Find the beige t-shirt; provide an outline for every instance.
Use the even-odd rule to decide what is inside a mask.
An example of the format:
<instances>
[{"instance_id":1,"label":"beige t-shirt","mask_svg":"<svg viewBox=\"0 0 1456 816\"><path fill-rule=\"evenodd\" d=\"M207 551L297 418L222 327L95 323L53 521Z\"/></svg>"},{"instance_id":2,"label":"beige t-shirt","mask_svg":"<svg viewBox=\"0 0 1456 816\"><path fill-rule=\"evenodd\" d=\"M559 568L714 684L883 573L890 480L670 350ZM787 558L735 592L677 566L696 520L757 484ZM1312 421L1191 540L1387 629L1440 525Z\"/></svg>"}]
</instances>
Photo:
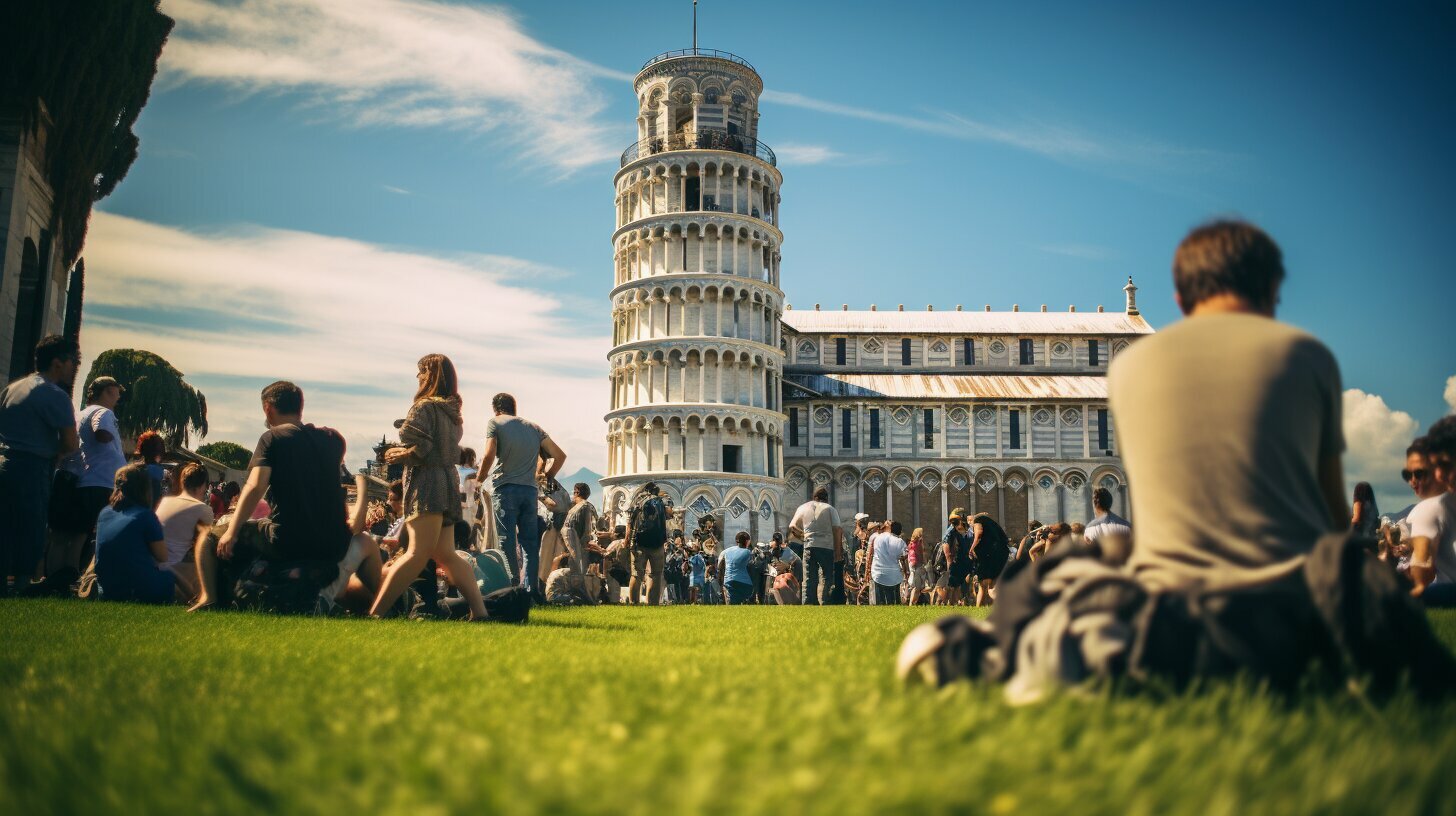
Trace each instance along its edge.
<instances>
[{"instance_id":1,"label":"beige t-shirt","mask_svg":"<svg viewBox=\"0 0 1456 816\"><path fill-rule=\"evenodd\" d=\"M841 524L837 511L830 504L812 500L800 506L792 518L790 526L799 528L803 533L805 549L832 549L834 545L833 529L839 528Z\"/></svg>"},{"instance_id":2,"label":"beige t-shirt","mask_svg":"<svg viewBox=\"0 0 1456 816\"><path fill-rule=\"evenodd\" d=\"M1298 567L1319 537L1333 526L1318 480L1318 461L1343 451L1340 375L1332 353L1314 337L1273 319L1248 314L1221 314L1189 318L1134 344L1115 358L1108 375L1110 405L1129 482L1136 534L1131 566L1145 582L1160 588L1229 588L1272 580Z\"/></svg>"}]
</instances>

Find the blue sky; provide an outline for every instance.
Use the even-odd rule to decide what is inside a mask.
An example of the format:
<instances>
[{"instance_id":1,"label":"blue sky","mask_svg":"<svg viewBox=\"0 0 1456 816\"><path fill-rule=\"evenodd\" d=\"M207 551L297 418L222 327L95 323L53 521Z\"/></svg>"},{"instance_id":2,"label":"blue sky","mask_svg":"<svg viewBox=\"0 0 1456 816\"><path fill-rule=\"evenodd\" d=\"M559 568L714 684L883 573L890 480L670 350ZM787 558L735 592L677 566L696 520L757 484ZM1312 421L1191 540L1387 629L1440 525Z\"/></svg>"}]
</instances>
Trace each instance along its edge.
<instances>
[{"instance_id":1,"label":"blue sky","mask_svg":"<svg viewBox=\"0 0 1456 816\"><path fill-rule=\"evenodd\" d=\"M1120 308L1122 283L1134 275L1143 311L1157 327L1175 319L1168 268L1173 248L1188 228L1215 215L1238 214L1262 224L1284 248L1290 275L1280 316L1319 335L1334 349L1353 395L1352 469L1379 478L1384 496L1399 495L1388 475L1411 432L1452 409L1444 392L1456 366L1451 344L1416 340L1417 326L1444 338L1455 288L1447 236L1456 218L1450 141L1456 92L1450 47L1456 27L1450 5L1357 6L1229 3L1195 8L1174 4L716 3L700 4L700 45L743 54L765 78L759 136L783 157L783 285L793 305L999 308ZM327 399L313 419L340 426L357 442L378 435L408 399L415 357L438 349L457 358L476 406L494 390L513 389L581 453L574 463L603 470L599 418L605 407L615 157L635 136L630 76L654 53L690 45L690 2L481 4L386 0L163 0L180 25L163 55L161 76L138 126L143 154L97 218L88 252L88 350L148 341L211 395L218 437L252 441L257 385L290 372ZM250 280L261 263L274 283ZM466 433L483 430L483 409Z\"/></svg>"}]
</instances>

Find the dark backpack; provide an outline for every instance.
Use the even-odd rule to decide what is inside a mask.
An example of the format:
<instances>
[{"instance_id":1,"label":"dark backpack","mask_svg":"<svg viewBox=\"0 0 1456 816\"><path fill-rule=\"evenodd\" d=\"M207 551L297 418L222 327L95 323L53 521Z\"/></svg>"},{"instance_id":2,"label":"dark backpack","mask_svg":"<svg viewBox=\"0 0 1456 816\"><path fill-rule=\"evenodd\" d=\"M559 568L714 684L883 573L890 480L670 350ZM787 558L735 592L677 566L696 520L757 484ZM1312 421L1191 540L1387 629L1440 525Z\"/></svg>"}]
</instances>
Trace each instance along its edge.
<instances>
[{"instance_id":1,"label":"dark backpack","mask_svg":"<svg viewBox=\"0 0 1456 816\"><path fill-rule=\"evenodd\" d=\"M245 569L234 586L233 602L237 609L281 614L303 615L324 614L330 605L321 598L320 591L339 576L339 567L335 561L301 561L270 563L263 559L258 559Z\"/></svg>"},{"instance_id":2,"label":"dark backpack","mask_svg":"<svg viewBox=\"0 0 1456 816\"><path fill-rule=\"evenodd\" d=\"M528 622L531 605L530 595L524 587L518 585L496 590L485 595L483 601L490 621L502 623L524 623Z\"/></svg>"},{"instance_id":3,"label":"dark backpack","mask_svg":"<svg viewBox=\"0 0 1456 816\"><path fill-rule=\"evenodd\" d=\"M632 520L633 546L640 549L653 550L660 548L665 544L667 536L666 517L666 508L661 498L651 497L642 502L633 513Z\"/></svg>"}]
</instances>

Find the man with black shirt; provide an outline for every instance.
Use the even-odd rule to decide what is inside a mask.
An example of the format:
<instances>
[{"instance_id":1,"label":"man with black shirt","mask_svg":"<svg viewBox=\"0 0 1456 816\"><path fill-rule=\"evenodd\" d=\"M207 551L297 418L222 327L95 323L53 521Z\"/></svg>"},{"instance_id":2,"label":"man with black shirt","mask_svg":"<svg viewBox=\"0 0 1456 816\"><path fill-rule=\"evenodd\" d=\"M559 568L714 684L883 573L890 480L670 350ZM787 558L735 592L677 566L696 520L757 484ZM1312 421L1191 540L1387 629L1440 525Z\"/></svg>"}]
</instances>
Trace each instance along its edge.
<instances>
[{"instance_id":1,"label":"man with black shirt","mask_svg":"<svg viewBox=\"0 0 1456 816\"><path fill-rule=\"evenodd\" d=\"M193 611L216 603L218 558L243 569L258 557L270 562L336 561L347 574L358 568L372 542L354 541L347 514L346 495L339 476L347 446L338 431L302 423L303 391L291 382L279 381L262 390L262 405L268 430L260 438L249 466L249 477L230 520L199 539L196 556L201 593ZM251 519L251 515L266 493L271 512L267 518Z\"/></svg>"}]
</instances>

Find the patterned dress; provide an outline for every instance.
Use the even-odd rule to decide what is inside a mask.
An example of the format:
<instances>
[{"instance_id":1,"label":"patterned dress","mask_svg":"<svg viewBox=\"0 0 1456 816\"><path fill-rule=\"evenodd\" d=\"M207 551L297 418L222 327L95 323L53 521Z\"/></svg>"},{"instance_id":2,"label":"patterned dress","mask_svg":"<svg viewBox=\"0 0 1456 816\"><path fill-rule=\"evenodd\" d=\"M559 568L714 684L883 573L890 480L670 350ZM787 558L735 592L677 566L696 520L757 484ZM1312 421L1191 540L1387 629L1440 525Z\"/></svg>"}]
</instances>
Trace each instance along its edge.
<instances>
[{"instance_id":1,"label":"patterned dress","mask_svg":"<svg viewBox=\"0 0 1456 816\"><path fill-rule=\"evenodd\" d=\"M421 514L442 513L446 525L461 520L463 500L457 468L463 428L461 417L461 403L458 397L447 399L435 397L419 400L413 404L399 430L399 437L404 446L414 448L414 454L404 460L403 490L404 518L409 519Z\"/></svg>"}]
</instances>

